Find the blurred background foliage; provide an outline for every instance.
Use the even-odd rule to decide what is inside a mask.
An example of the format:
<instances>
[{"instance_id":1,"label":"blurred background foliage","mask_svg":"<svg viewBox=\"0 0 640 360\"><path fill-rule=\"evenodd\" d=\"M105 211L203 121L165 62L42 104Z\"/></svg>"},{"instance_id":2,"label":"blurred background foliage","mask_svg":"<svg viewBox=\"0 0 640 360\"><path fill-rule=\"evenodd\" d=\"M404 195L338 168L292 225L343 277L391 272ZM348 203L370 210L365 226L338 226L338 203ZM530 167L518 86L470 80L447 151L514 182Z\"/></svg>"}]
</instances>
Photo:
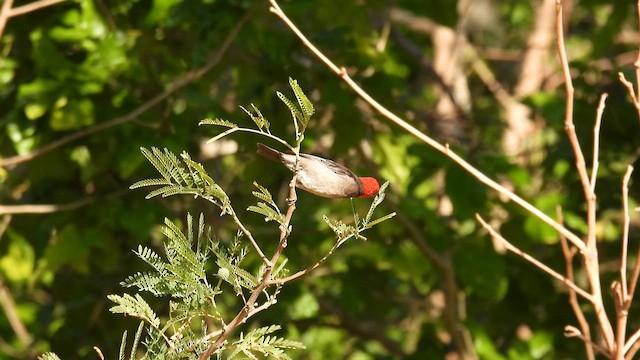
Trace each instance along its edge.
<instances>
[{"instance_id":1,"label":"blurred background foliage","mask_svg":"<svg viewBox=\"0 0 640 360\"><path fill-rule=\"evenodd\" d=\"M316 272L285 287L276 306L250 320L248 327L280 322L290 338L303 341L309 349L289 354L295 359L453 359L476 355L483 359L575 359L585 351L580 340L563 338L563 326L576 323L563 287L526 262L496 247L475 220L475 212L491 218L507 239L560 271L565 267L556 233L512 203L507 203L441 155L376 114L310 54L269 9L268 1L232 0L161 0L105 1L65 1L9 20L0 40L0 214L0 272L1 278L0 357L28 359L51 349L63 358L96 358L92 346L99 346L108 358L116 358L123 330L134 331L138 321L109 314L107 294L123 292L118 282L145 266L131 251L139 245L162 247L159 225L165 216L180 223L186 212L204 212L218 239L231 241L235 231L218 218L214 208L200 200L183 197L144 201L144 192L127 190L130 184L155 173L139 152L139 147L165 147L177 153L186 150L215 176L240 210L252 203L251 184L255 180L268 187L283 205L289 176L286 169L255 158L255 136L240 133L212 145L203 144L216 130L196 125L201 118L216 117L251 126L239 105L255 104L272 123L272 132L294 139L288 111L274 94L288 91L287 77L295 77L318 109L314 122L310 124L302 150L338 160L358 173L392 181L384 211L398 211L399 216L366 234L368 242L348 242ZM564 129L564 91L553 40L548 46L539 85L527 94L517 93L525 52L543 1L366 1L282 1L281 7L326 54L348 71L374 98L438 140L450 143L463 157L552 216L560 204L567 224L577 232L585 231L583 196ZM566 1L567 48L576 89L575 124L588 160L591 155L595 111L600 93L610 93L602 127L598 183L600 240L604 286L617 267L621 218L620 183L627 164L636 162L640 137L637 115L616 75L620 71L632 78L639 37L635 4L594 0ZM286 254L291 269L301 269L320 259L333 243L332 233L322 220L323 213L349 220L351 207L349 200L328 200L301 193ZM481 60L503 89L529 109L534 129L517 153L505 149L506 109L472 63ZM438 51L436 33L418 29L424 23L450 30L467 40L453 51L462 57L456 71L465 79L466 101L457 87L443 88L437 61ZM277 245L278 230L257 215L243 211L241 216L267 250ZM437 110L449 90L458 101L454 115ZM631 186L632 205L637 206L638 187ZM632 240L637 240L637 216L632 222ZM632 315L630 329L640 326ZM369 202L356 200L365 209Z\"/></svg>"}]
</instances>

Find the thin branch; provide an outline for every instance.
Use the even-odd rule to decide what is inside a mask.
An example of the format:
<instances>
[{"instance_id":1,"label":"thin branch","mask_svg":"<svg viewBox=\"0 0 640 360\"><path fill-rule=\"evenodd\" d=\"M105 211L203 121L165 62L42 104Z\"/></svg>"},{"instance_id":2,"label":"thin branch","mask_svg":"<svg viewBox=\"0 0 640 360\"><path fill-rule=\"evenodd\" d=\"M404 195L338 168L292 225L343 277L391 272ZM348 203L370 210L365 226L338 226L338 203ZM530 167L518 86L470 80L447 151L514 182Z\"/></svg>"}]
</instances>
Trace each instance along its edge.
<instances>
[{"instance_id":1,"label":"thin branch","mask_svg":"<svg viewBox=\"0 0 640 360\"><path fill-rule=\"evenodd\" d=\"M633 171L633 167L629 165L623 179L622 188L622 195L624 218L622 242L622 250L620 270L620 275L622 290L622 299L623 304L631 301L633 295L633 291L629 291L627 286L627 268L628 250L629 234L630 220L628 199L629 197L629 183L631 175ZM631 286L635 291L635 283Z\"/></svg>"},{"instance_id":2,"label":"thin branch","mask_svg":"<svg viewBox=\"0 0 640 360\"><path fill-rule=\"evenodd\" d=\"M3 5L2 3L2 8L0 8L0 37L1 37L3 33L6 26L6 24L10 17L11 8L13 4L13 0L4 0Z\"/></svg>"},{"instance_id":3,"label":"thin branch","mask_svg":"<svg viewBox=\"0 0 640 360\"><path fill-rule=\"evenodd\" d=\"M332 62L308 40L286 15L277 4L276 0L270 0L271 6L270 11L280 18L300 39L303 43L335 73L339 76L363 99L383 115L402 128L414 136L440 152L447 156L484 184L510 199L539 218L560 233L564 234L567 238L571 242L582 251L586 250L584 243L579 237L528 202L496 182L474 167L458 155L449 149L448 145L443 145L433 139L388 110L376 101L358 85L353 81L344 68L339 68Z\"/></svg>"},{"instance_id":4,"label":"thin branch","mask_svg":"<svg viewBox=\"0 0 640 360\"><path fill-rule=\"evenodd\" d=\"M595 360L594 349L589 324L580 306L576 293L572 288L568 288L569 296L569 302L581 328L581 338L584 342L586 355L588 360ZM565 237L561 235L560 241L565 261L566 278L575 283L573 263L573 258L575 254L575 249L571 249ZM558 205L556 212L560 223L564 223L561 209Z\"/></svg>"},{"instance_id":5,"label":"thin branch","mask_svg":"<svg viewBox=\"0 0 640 360\"><path fill-rule=\"evenodd\" d=\"M5 232L8 228L12 220L12 216L11 214L7 214L3 216L3 219L1 223L0 224L0 241L4 235Z\"/></svg>"},{"instance_id":6,"label":"thin branch","mask_svg":"<svg viewBox=\"0 0 640 360\"><path fill-rule=\"evenodd\" d=\"M81 200L65 204L34 204L12 205L0 205L0 214L45 214L73 210L93 203L97 200L93 198L86 198Z\"/></svg>"},{"instance_id":7,"label":"thin branch","mask_svg":"<svg viewBox=\"0 0 640 360\"><path fill-rule=\"evenodd\" d=\"M322 265L335 251L344 241L334 243L332 247L322 258L312 265L304 269L300 270L293 274L280 279L273 279L269 281L269 285L274 284L282 285L288 282L308 274Z\"/></svg>"},{"instance_id":8,"label":"thin branch","mask_svg":"<svg viewBox=\"0 0 640 360\"><path fill-rule=\"evenodd\" d=\"M249 128L239 127L234 127L224 132L219 134L208 140L207 139L206 145L214 142L225 136L229 135L234 132L244 132L256 134L263 136L278 142L286 147L290 150L294 150L287 142L276 136L259 130ZM201 121L200 125L204 124Z\"/></svg>"},{"instance_id":9,"label":"thin branch","mask_svg":"<svg viewBox=\"0 0 640 360\"><path fill-rule=\"evenodd\" d=\"M157 95L128 114L110 120L84 129L59 139L41 147L27 154L0 159L0 167L4 167L17 164L28 161L76 140L96 133L134 120L176 92L192 82L198 79L213 68L221 61L250 15L247 12L238 22L230 32L217 50L203 67L189 72L181 76L168 86L166 90Z\"/></svg>"},{"instance_id":10,"label":"thin branch","mask_svg":"<svg viewBox=\"0 0 640 360\"><path fill-rule=\"evenodd\" d=\"M129 192L126 190L120 190L112 193L96 197L89 197L76 201L64 204L33 204L11 205L0 205L0 215L5 214L44 214L74 210L89 205L98 201L104 201L121 196Z\"/></svg>"},{"instance_id":11,"label":"thin branch","mask_svg":"<svg viewBox=\"0 0 640 360\"><path fill-rule=\"evenodd\" d=\"M530 255L521 250L512 244L502 236L478 214L476 214L476 218L481 224L490 234L494 239L498 240L510 251L520 256L562 283L587 300L593 302L593 295L588 293L573 282Z\"/></svg>"},{"instance_id":12,"label":"thin branch","mask_svg":"<svg viewBox=\"0 0 640 360\"><path fill-rule=\"evenodd\" d=\"M572 326L566 326L564 335L568 338L575 337L581 340L590 348L592 347L591 353L593 354L593 349L595 349L599 354L603 355L606 359L611 359L611 355L607 351L606 349L594 342L589 338L585 337L579 330Z\"/></svg>"},{"instance_id":13,"label":"thin branch","mask_svg":"<svg viewBox=\"0 0 640 360\"><path fill-rule=\"evenodd\" d=\"M10 17L18 16L23 15L27 13L39 10L43 8L48 7L65 1L67 0L39 0L41 1L36 1L32 3L20 6L12 9L10 13Z\"/></svg>"},{"instance_id":14,"label":"thin branch","mask_svg":"<svg viewBox=\"0 0 640 360\"><path fill-rule=\"evenodd\" d=\"M235 223L249 240L252 245L265 264L269 266L270 262L268 258L267 258L255 239L250 231L247 229L239 218L234 210L232 210L231 215Z\"/></svg>"},{"instance_id":15,"label":"thin branch","mask_svg":"<svg viewBox=\"0 0 640 360\"><path fill-rule=\"evenodd\" d=\"M2 308L13 331L23 347L28 348L32 341L32 337L24 324L20 318L16 309L14 300L2 277L0 277L0 305Z\"/></svg>"},{"instance_id":16,"label":"thin branch","mask_svg":"<svg viewBox=\"0 0 640 360\"><path fill-rule=\"evenodd\" d=\"M636 95L636 93L634 87L632 83L626 79L625 75L621 72L619 72L618 75L620 82L624 85L628 92L631 98L633 104L636 110L637 114L640 120L640 100ZM640 57L640 53L639 51L639 55Z\"/></svg>"},{"instance_id":17,"label":"thin branch","mask_svg":"<svg viewBox=\"0 0 640 360\"><path fill-rule=\"evenodd\" d=\"M629 349L625 356L625 360L633 360L637 351L640 349L640 342L638 342L636 341Z\"/></svg>"},{"instance_id":18,"label":"thin branch","mask_svg":"<svg viewBox=\"0 0 640 360\"><path fill-rule=\"evenodd\" d=\"M597 110L596 116L596 120L593 131L594 137L592 168L590 183L591 187L590 190L592 193L595 192L595 188L597 179L597 174L599 166L599 151L600 131L601 123L606 101L608 95L607 93L603 93L600 98L599 104Z\"/></svg>"},{"instance_id":19,"label":"thin branch","mask_svg":"<svg viewBox=\"0 0 640 360\"><path fill-rule=\"evenodd\" d=\"M596 244L596 195L591 189L590 180L587 172L585 160L576 134L573 120L574 90L564 42L563 7L562 0L556 0L556 32L557 48L562 68L565 84L566 100L565 129L576 158L576 166L582 185L587 207L587 232L586 249L583 253L583 260L585 264L585 268L591 289L591 301L594 307L607 347L612 353L615 349L615 342L613 328L604 308L600 279L598 255Z\"/></svg>"},{"instance_id":20,"label":"thin branch","mask_svg":"<svg viewBox=\"0 0 640 360\"><path fill-rule=\"evenodd\" d=\"M640 329L638 329L630 336L625 345L624 348L623 352L626 354L630 349L640 338Z\"/></svg>"}]
</instances>

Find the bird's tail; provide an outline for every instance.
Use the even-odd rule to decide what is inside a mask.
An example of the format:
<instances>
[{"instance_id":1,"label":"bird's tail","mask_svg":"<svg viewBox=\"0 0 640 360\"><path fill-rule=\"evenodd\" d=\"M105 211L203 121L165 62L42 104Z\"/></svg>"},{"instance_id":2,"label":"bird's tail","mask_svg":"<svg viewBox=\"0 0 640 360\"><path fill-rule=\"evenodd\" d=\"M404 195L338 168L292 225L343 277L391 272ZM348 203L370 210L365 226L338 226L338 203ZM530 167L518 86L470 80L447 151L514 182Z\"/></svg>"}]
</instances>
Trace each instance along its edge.
<instances>
[{"instance_id":1,"label":"bird's tail","mask_svg":"<svg viewBox=\"0 0 640 360\"><path fill-rule=\"evenodd\" d=\"M258 148L257 153L258 155L267 159L279 162L282 162L282 159L283 153L261 143L257 143Z\"/></svg>"}]
</instances>

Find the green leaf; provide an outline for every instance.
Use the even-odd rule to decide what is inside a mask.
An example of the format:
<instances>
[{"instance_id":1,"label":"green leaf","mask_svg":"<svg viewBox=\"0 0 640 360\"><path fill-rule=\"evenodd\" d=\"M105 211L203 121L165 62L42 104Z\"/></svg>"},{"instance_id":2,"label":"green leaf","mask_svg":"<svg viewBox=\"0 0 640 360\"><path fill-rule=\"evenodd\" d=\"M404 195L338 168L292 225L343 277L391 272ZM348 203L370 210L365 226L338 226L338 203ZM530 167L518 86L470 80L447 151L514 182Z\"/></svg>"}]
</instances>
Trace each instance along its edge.
<instances>
[{"instance_id":1,"label":"green leaf","mask_svg":"<svg viewBox=\"0 0 640 360\"><path fill-rule=\"evenodd\" d=\"M160 325L160 320L148 304L139 294L135 294L135 297L125 293L123 296L115 295L108 295L107 298L117 304L119 304L110 308L110 312L114 313L118 313L139 318L146 321L156 328Z\"/></svg>"},{"instance_id":2,"label":"green leaf","mask_svg":"<svg viewBox=\"0 0 640 360\"><path fill-rule=\"evenodd\" d=\"M254 212L265 216L265 222L271 221L275 221L281 224L284 222L284 215L277 212L264 202L258 202L256 206L252 205L247 208L248 211Z\"/></svg>"},{"instance_id":3,"label":"green leaf","mask_svg":"<svg viewBox=\"0 0 640 360\"><path fill-rule=\"evenodd\" d=\"M240 107L243 111L249 115L256 125L262 132L263 128L268 134L269 130L270 124L264 117L257 107L253 104L251 104L252 109L256 112L254 113L241 106Z\"/></svg>"},{"instance_id":4,"label":"green leaf","mask_svg":"<svg viewBox=\"0 0 640 360\"><path fill-rule=\"evenodd\" d=\"M252 194L259 199L265 202L258 202L256 206L252 205L247 208L248 211L251 211L265 216L265 221L275 221L280 224L284 224L284 216L279 209L272 196L268 190L257 183L257 182L253 182L254 186L259 190L257 191L253 191Z\"/></svg>"},{"instance_id":5,"label":"green leaf","mask_svg":"<svg viewBox=\"0 0 640 360\"><path fill-rule=\"evenodd\" d=\"M303 122L304 120L304 116L300 110L294 102L289 99L282 93L278 91L276 94L281 100L289 109L291 111L292 115L296 121Z\"/></svg>"},{"instance_id":6,"label":"green leaf","mask_svg":"<svg viewBox=\"0 0 640 360\"><path fill-rule=\"evenodd\" d=\"M300 87L297 81L289 77L289 83L296 97L301 110L304 117L299 120L303 121L303 126L306 127L311 117L315 111L313 105Z\"/></svg>"},{"instance_id":7,"label":"green leaf","mask_svg":"<svg viewBox=\"0 0 640 360\"><path fill-rule=\"evenodd\" d=\"M229 121L222 119L217 118L215 119L208 118L200 121L198 125L213 125L226 127L230 128L234 128L238 127L237 125Z\"/></svg>"}]
</instances>

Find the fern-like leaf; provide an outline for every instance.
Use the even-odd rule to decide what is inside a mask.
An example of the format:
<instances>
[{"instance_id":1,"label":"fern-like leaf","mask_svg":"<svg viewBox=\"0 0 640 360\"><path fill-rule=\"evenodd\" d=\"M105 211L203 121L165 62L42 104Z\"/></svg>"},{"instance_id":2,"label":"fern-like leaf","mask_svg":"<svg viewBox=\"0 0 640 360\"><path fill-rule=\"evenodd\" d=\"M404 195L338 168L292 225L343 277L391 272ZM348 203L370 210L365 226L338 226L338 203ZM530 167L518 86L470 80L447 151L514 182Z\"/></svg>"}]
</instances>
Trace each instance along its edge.
<instances>
[{"instance_id":1,"label":"fern-like leaf","mask_svg":"<svg viewBox=\"0 0 640 360\"><path fill-rule=\"evenodd\" d=\"M248 211L254 212L265 216L265 222L271 221L275 221L280 224L284 223L284 215L276 211L264 202L258 202L257 205L252 205L247 208Z\"/></svg>"},{"instance_id":2,"label":"fern-like leaf","mask_svg":"<svg viewBox=\"0 0 640 360\"><path fill-rule=\"evenodd\" d=\"M269 134L269 130L270 124L255 105L251 104L252 109L256 112L255 113L249 110L242 106L240 106L241 109L250 116L250 117L254 122L260 131L265 131Z\"/></svg>"},{"instance_id":3,"label":"fern-like leaf","mask_svg":"<svg viewBox=\"0 0 640 360\"><path fill-rule=\"evenodd\" d=\"M294 102L289 99L282 93L278 91L279 92L276 92L277 95L281 100L289 109L291 111L292 115L296 121L302 123L304 120L304 116L301 111Z\"/></svg>"},{"instance_id":4,"label":"fern-like leaf","mask_svg":"<svg viewBox=\"0 0 640 360\"><path fill-rule=\"evenodd\" d=\"M274 336L267 336L282 328L278 325L270 325L272 326L258 328L251 331L245 335L241 334L239 340L233 343L235 350L229 355L228 359L233 359L241 355L247 356L251 358L257 358L256 354L258 353L266 356L270 356L276 359L287 360L291 358L284 353L283 349L306 349L305 345L299 342Z\"/></svg>"},{"instance_id":5,"label":"fern-like leaf","mask_svg":"<svg viewBox=\"0 0 640 360\"><path fill-rule=\"evenodd\" d=\"M170 181L166 179L161 179L157 178L159 179L147 179L139 181L133 184L128 188L132 189L136 189L141 187L152 186L171 185Z\"/></svg>"},{"instance_id":6,"label":"fern-like leaf","mask_svg":"<svg viewBox=\"0 0 640 360\"><path fill-rule=\"evenodd\" d=\"M155 252L152 249L139 245L137 251L134 251L135 254L152 267L157 271L160 276L166 275L165 267L167 263Z\"/></svg>"},{"instance_id":7,"label":"fern-like leaf","mask_svg":"<svg viewBox=\"0 0 640 360\"><path fill-rule=\"evenodd\" d=\"M367 225L370 221L373 215L374 210L382 203L385 197L385 191L389 184L389 181L386 181L380 188L378 192L374 198L366 216L363 222L363 225Z\"/></svg>"},{"instance_id":8,"label":"fern-like leaf","mask_svg":"<svg viewBox=\"0 0 640 360\"><path fill-rule=\"evenodd\" d=\"M214 119L208 118L200 121L198 125L213 125L226 127L230 128L234 128L238 127L236 124L226 120L218 118Z\"/></svg>"},{"instance_id":9,"label":"fern-like leaf","mask_svg":"<svg viewBox=\"0 0 640 360\"><path fill-rule=\"evenodd\" d=\"M303 118L300 120L303 121L303 126L306 127L312 115L314 114L315 110L313 105L306 95L305 95L303 91L296 80L289 78L289 83L295 95L299 105L302 112Z\"/></svg>"},{"instance_id":10,"label":"fern-like leaf","mask_svg":"<svg viewBox=\"0 0 640 360\"><path fill-rule=\"evenodd\" d=\"M126 341L127 339L127 331L125 330L122 337L119 351L119 355L118 359L121 360L125 360Z\"/></svg>"},{"instance_id":11,"label":"fern-like leaf","mask_svg":"<svg viewBox=\"0 0 640 360\"><path fill-rule=\"evenodd\" d=\"M135 294L135 297L125 293L124 296L113 295L106 296L117 305L110 308L110 312L114 313L118 313L139 318L149 323L155 327L159 327L160 321L155 313L144 299L139 294Z\"/></svg>"},{"instance_id":12,"label":"fern-like leaf","mask_svg":"<svg viewBox=\"0 0 640 360\"><path fill-rule=\"evenodd\" d=\"M149 161L158 171L164 179L150 179L138 181L130 187L137 188L149 186L161 186L163 187L150 191L145 198L148 199L158 196L166 197L179 194L199 196L216 204L223 210L223 214L231 211L229 198L219 185L210 177L202 165L192 160L186 152L181 155L181 159L166 149L162 151L156 148L148 149L142 148L142 152Z\"/></svg>"}]
</instances>

